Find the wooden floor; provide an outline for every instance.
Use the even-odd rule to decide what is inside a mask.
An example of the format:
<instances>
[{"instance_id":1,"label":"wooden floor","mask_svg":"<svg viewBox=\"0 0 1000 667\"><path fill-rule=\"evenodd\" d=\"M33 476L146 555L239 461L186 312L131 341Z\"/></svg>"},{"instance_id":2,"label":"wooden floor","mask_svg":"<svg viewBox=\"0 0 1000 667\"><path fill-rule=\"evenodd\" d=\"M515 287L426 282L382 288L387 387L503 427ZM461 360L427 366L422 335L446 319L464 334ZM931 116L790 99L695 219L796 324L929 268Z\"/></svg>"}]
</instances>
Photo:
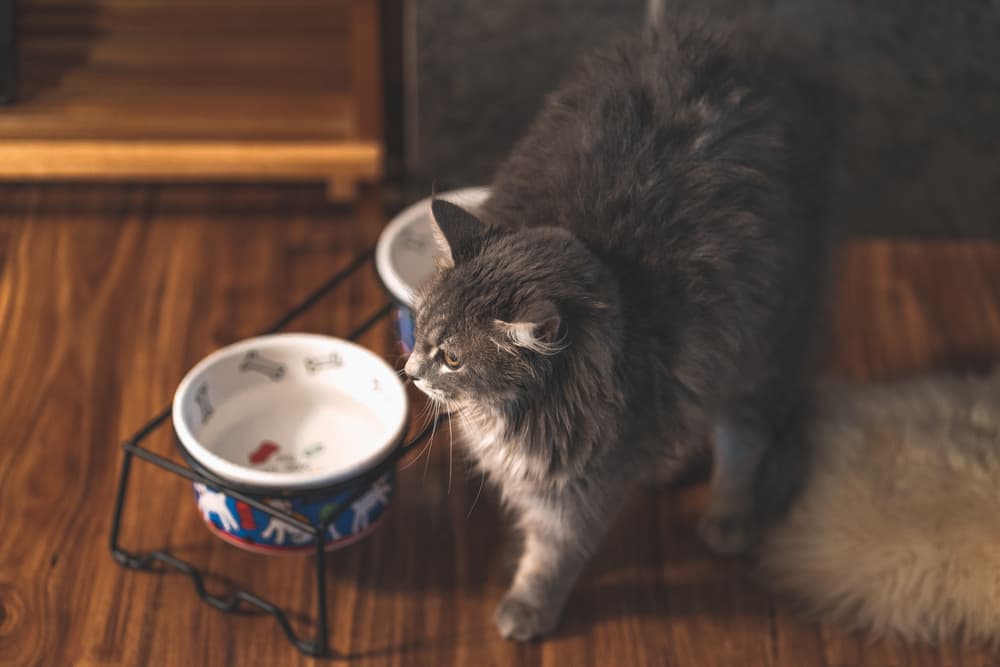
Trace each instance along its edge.
<instances>
[{"instance_id":1,"label":"wooden floor","mask_svg":"<svg viewBox=\"0 0 1000 667\"><path fill-rule=\"evenodd\" d=\"M289 647L271 617L228 617L200 603L184 576L127 572L113 562L107 549L111 506L121 455L118 444L168 401L183 372L213 348L256 332L373 240L382 222L376 199L368 196L358 210L332 209L318 188L78 187L0 187L0 434L0 666L267 666L311 663ZM675 493L649 489L636 497L573 596L560 632L544 643L522 646L501 641L490 624L491 611L505 585L504 533L493 495L486 491L472 510L480 479L468 479L456 458L449 492L448 437L443 434L429 456L402 472L398 497L383 526L368 540L332 555L328 577L334 649L360 665L488 665L869 666L996 665L985 652L919 648L846 636L830 627L801 621L755 586L744 563L712 557L694 538L693 525L705 495L700 485ZM999 357L1000 340L1000 245L868 241L851 247L845 258L838 314L835 372L859 378L883 377L925 367L981 365ZM271 558L246 554L210 536L198 518L189 485L138 462L124 524L124 544L135 549L166 547L213 572L212 590L234 585L249 587L296 611L298 628L313 609L307 558ZM375 278L367 274L296 324L298 329L342 333L382 302ZM382 325L364 343L391 355L391 332ZM165 433L150 445L158 452L172 452Z\"/></svg>"}]
</instances>

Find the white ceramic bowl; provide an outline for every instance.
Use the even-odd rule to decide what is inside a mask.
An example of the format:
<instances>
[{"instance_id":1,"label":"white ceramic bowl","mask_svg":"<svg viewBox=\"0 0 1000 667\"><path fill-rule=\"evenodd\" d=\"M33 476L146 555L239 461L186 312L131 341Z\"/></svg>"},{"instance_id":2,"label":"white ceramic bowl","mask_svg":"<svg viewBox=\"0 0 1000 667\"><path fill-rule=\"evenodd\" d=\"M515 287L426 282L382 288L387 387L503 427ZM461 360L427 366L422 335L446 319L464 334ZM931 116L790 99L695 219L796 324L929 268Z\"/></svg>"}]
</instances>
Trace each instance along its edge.
<instances>
[{"instance_id":1,"label":"white ceramic bowl","mask_svg":"<svg viewBox=\"0 0 1000 667\"><path fill-rule=\"evenodd\" d=\"M313 523L338 498L318 491L361 476L386 458L400 442L404 434L408 411L406 392L394 370L373 352L348 341L314 334L278 334L245 340L221 349L202 360L182 380L173 401L173 424L179 443L190 458L213 475L259 497L280 496L279 506ZM244 507L234 499L203 485L195 485L200 510L208 524L243 546L274 549L301 547L304 539L288 524L271 526L267 514ZM388 502L393 477L391 472L371 485L379 497L352 509L354 514L333 526L327 542L350 541L360 530L367 529Z\"/></svg>"},{"instance_id":2,"label":"white ceramic bowl","mask_svg":"<svg viewBox=\"0 0 1000 667\"><path fill-rule=\"evenodd\" d=\"M200 464L223 479L258 488L283 490L323 487L356 475L383 459L398 442L406 422L407 398L402 384L391 367L371 351L344 340L312 334L280 334L245 340L219 350L202 360L186 375L176 392L173 404L174 425L181 443Z\"/></svg>"},{"instance_id":3,"label":"white ceramic bowl","mask_svg":"<svg viewBox=\"0 0 1000 667\"><path fill-rule=\"evenodd\" d=\"M428 197L415 203L402 211L389 222L380 235L376 248L375 260L377 272L383 284L397 306L397 321L399 336L404 352L408 353L413 346L412 311L416 290L433 275L435 257L438 251L432 235L430 219L430 207L432 198ZM463 206L474 212L489 197L489 189L485 187L472 187L439 193L433 198L444 199Z\"/></svg>"}]
</instances>

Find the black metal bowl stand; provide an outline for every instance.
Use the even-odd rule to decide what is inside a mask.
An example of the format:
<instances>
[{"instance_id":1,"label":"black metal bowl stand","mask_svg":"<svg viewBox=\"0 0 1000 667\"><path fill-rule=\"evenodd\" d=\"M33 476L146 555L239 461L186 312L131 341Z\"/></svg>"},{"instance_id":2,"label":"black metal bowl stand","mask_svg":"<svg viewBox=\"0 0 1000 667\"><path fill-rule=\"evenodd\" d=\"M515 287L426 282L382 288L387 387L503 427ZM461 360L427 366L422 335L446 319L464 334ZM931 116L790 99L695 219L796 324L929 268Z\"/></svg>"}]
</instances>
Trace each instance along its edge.
<instances>
[{"instance_id":1,"label":"black metal bowl stand","mask_svg":"<svg viewBox=\"0 0 1000 667\"><path fill-rule=\"evenodd\" d=\"M354 487L354 491L330 514L315 524L302 521L296 517L272 507L244 488L230 484L199 467L179 464L143 448L142 443L170 419L172 408L166 407L123 443L124 458L119 477L110 536L110 549L115 560L124 567L132 570L154 571L166 566L189 576L199 597L210 606L227 613L256 608L273 616L290 642L305 655L313 657L336 657L330 650L325 581L326 554L324 537L330 525L367 491L371 482L397 463L400 459L428 438L437 424L432 422L409 441L401 440L392 453L375 467L351 479L316 492L332 493ZM135 553L122 548L119 542L122 515L128 494L130 473L133 456L148 462L158 468L191 481L211 486L273 517L311 534L315 553L315 628L312 640L297 635L291 626L286 613L277 605L250 592L239 590L222 597L207 593L202 573L196 566L163 550ZM374 249L369 249L353 260L350 264L330 278L262 334L277 333L309 309L364 266L372 263ZM388 301L348 335L348 339L356 340L393 310L393 304Z\"/></svg>"}]
</instances>

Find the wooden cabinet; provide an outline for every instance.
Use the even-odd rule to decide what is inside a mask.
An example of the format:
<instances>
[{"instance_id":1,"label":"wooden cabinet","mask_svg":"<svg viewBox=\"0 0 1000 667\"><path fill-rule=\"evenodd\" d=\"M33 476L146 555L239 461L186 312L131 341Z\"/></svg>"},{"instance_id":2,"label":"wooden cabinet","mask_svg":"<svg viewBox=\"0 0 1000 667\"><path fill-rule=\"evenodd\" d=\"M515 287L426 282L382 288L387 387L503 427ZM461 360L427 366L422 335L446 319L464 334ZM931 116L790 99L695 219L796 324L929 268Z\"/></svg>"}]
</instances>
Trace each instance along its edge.
<instances>
[{"instance_id":1,"label":"wooden cabinet","mask_svg":"<svg viewBox=\"0 0 1000 667\"><path fill-rule=\"evenodd\" d=\"M327 183L332 198L350 200L359 183L382 177L382 116L378 2L373 0L25 0L19 4L17 97L14 104L0 109L0 179L225 180L313 180Z\"/></svg>"}]
</instances>

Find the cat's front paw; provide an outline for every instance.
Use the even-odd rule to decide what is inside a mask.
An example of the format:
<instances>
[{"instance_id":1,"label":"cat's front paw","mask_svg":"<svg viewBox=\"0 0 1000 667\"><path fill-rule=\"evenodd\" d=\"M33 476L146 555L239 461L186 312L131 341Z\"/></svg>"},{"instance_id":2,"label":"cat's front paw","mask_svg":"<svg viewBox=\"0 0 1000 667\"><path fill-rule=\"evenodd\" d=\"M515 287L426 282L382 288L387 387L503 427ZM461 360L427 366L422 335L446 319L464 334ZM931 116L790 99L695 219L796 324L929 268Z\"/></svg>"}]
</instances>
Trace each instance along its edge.
<instances>
[{"instance_id":1,"label":"cat's front paw","mask_svg":"<svg viewBox=\"0 0 1000 667\"><path fill-rule=\"evenodd\" d=\"M722 555L737 555L747 553L752 547L756 537L756 532L749 518L741 515L717 513L707 513L700 518L698 525L698 532L702 540L716 553Z\"/></svg>"},{"instance_id":2,"label":"cat's front paw","mask_svg":"<svg viewBox=\"0 0 1000 667\"><path fill-rule=\"evenodd\" d=\"M559 617L558 612L553 613L521 600L509 594L500 603L496 609L494 616L495 623L502 637L519 641L526 641L546 635L553 631L558 623Z\"/></svg>"}]
</instances>

